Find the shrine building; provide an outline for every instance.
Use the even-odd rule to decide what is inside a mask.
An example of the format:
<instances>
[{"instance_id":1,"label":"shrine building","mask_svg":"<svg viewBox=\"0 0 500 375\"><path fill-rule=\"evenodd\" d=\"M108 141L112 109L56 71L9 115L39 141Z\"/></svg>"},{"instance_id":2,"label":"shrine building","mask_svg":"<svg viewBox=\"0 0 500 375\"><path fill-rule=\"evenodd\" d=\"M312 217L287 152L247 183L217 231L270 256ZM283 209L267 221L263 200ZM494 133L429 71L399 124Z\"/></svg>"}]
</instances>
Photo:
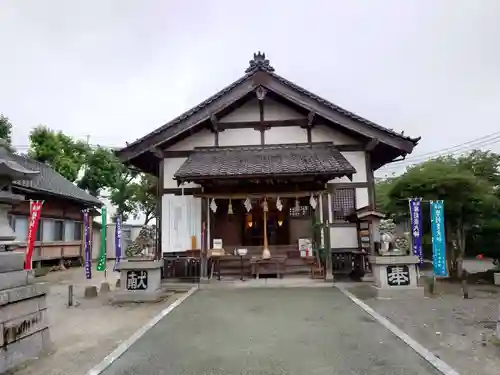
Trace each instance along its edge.
<instances>
[{"instance_id":1,"label":"shrine building","mask_svg":"<svg viewBox=\"0 0 500 375\"><path fill-rule=\"evenodd\" d=\"M243 76L193 108L117 152L118 157L126 164L159 177L158 200L158 256L176 255L198 251L210 258L215 253L229 264L238 258L237 250L243 248L248 250L244 257L246 274L252 259L284 259L282 272L299 272L306 259L312 257L311 249L321 249L324 273L350 271L354 254L374 252L377 227L373 223L382 216L375 208L374 171L390 162L401 159L412 152L420 138L413 138L383 127L342 108L277 74L265 54L258 52L251 60Z\"/></svg>"}]
</instances>

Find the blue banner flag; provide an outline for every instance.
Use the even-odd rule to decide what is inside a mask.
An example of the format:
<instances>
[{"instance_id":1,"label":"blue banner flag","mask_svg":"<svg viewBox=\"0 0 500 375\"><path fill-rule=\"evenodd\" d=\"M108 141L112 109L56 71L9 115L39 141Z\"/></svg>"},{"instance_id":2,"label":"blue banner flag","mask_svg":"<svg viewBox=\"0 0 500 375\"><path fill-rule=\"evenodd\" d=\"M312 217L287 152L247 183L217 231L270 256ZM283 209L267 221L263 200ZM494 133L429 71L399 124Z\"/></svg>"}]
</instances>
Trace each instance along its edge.
<instances>
[{"instance_id":1,"label":"blue banner flag","mask_svg":"<svg viewBox=\"0 0 500 375\"><path fill-rule=\"evenodd\" d=\"M433 259L434 275L440 277L447 277L448 273L446 255L446 243L444 219L444 201L431 201L430 203L432 235Z\"/></svg>"},{"instance_id":2,"label":"blue banner flag","mask_svg":"<svg viewBox=\"0 0 500 375\"><path fill-rule=\"evenodd\" d=\"M90 217L89 212L87 209L83 211L84 231L84 238L85 260L85 269L86 279L91 279L92 277L91 249L90 234Z\"/></svg>"},{"instance_id":3,"label":"blue banner flag","mask_svg":"<svg viewBox=\"0 0 500 375\"><path fill-rule=\"evenodd\" d=\"M421 266L423 263L423 245L422 247L423 226L422 217L423 219L422 210L422 198L412 198L409 200L411 221L412 233L412 244L413 254L419 257Z\"/></svg>"},{"instance_id":4,"label":"blue banner flag","mask_svg":"<svg viewBox=\"0 0 500 375\"><path fill-rule=\"evenodd\" d=\"M116 219L115 234L115 262L113 270L118 272L117 267L121 260L121 255L122 251L121 246L121 232L122 228L121 221L121 216L117 215Z\"/></svg>"}]
</instances>

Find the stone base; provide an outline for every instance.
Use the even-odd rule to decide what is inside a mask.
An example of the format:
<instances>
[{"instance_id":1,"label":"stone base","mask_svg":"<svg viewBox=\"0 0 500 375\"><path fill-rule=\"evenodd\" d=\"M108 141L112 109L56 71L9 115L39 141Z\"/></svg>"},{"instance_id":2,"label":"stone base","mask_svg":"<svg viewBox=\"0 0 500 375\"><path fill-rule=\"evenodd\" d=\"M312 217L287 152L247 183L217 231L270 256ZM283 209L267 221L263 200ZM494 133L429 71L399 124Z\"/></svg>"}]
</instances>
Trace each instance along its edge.
<instances>
[{"instance_id":1,"label":"stone base","mask_svg":"<svg viewBox=\"0 0 500 375\"><path fill-rule=\"evenodd\" d=\"M494 273L494 284L496 285L500 285L500 272L496 272L498 273Z\"/></svg>"},{"instance_id":2,"label":"stone base","mask_svg":"<svg viewBox=\"0 0 500 375\"><path fill-rule=\"evenodd\" d=\"M407 287L403 286L399 287L394 287L389 289L385 288L380 288L374 285L372 286L376 293L377 298L385 299L389 298L392 299L415 298L424 298L424 287Z\"/></svg>"},{"instance_id":3,"label":"stone base","mask_svg":"<svg viewBox=\"0 0 500 375\"><path fill-rule=\"evenodd\" d=\"M96 298L98 295L98 291L96 286L86 286L84 290L84 298Z\"/></svg>"},{"instance_id":4,"label":"stone base","mask_svg":"<svg viewBox=\"0 0 500 375\"><path fill-rule=\"evenodd\" d=\"M111 304L134 303L143 303L158 302L168 297L173 294L165 288L162 288L154 292L148 291L128 291L122 290L115 292L111 300Z\"/></svg>"},{"instance_id":5,"label":"stone base","mask_svg":"<svg viewBox=\"0 0 500 375\"><path fill-rule=\"evenodd\" d=\"M47 313L46 294L46 287L42 284L33 284L0 291L0 325L2 326L3 334L0 338L0 374L18 366L27 361L38 357L43 353L49 352L54 348L50 337Z\"/></svg>"},{"instance_id":6,"label":"stone base","mask_svg":"<svg viewBox=\"0 0 500 375\"><path fill-rule=\"evenodd\" d=\"M368 273L364 275L361 279L362 282L369 282L373 283L375 280L375 279L372 273Z\"/></svg>"}]
</instances>

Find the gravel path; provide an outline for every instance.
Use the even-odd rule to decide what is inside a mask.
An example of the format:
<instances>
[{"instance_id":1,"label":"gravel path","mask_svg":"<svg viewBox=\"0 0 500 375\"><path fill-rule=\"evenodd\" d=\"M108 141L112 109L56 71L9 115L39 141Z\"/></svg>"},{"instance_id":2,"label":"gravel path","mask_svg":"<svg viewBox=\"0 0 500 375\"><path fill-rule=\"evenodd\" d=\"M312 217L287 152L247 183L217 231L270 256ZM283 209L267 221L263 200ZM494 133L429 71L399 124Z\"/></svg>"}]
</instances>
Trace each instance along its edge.
<instances>
[{"instance_id":1,"label":"gravel path","mask_svg":"<svg viewBox=\"0 0 500 375\"><path fill-rule=\"evenodd\" d=\"M500 300L500 288L489 285L480 285L470 286L470 295L474 298L465 300L462 296L460 286L446 282L438 284L437 295L418 299L375 299L372 289L368 284L352 284L346 288L378 312L387 318L417 341L453 367L462 375L500 375L500 348L494 341L496 322L496 316Z\"/></svg>"},{"instance_id":2,"label":"gravel path","mask_svg":"<svg viewBox=\"0 0 500 375\"><path fill-rule=\"evenodd\" d=\"M49 317L51 325L51 337L55 345L55 351L49 355L30 362L15 371L15 375L84 375L96 364L101 361L123 341L130 336L174 300L178 295L164 302L155 304L129 304L121 306L111 306L105 297L93 299L83 299L84 286L91 285L99 286L104 279L103 273L94 271L92 282L85 280L83 268L73 268L65 271L53 272L36 280L48 284L50 292L47 301L49 308ZM78 302L76 307L67 308L67 290L69 284L73 284L75 289L75 297ZM110 284L116 282L117 274L110 274L109 278Z\"/></svg>"},{"instance_id":3,"label":"gravel path","mask_svg":"<svg viewBox=\"0 0 500 375\"><path fill-rule=\"evenodd\" d=\"M218 375L269 375L273 374L308 375L352 375L356 374L385 375L438 375L437 371L411 349L361 310L335 288L306 288L278 289L266 288L262 289L214 290L201 290L197 292L149 331L105 371L103 375L157 375L161 374Z\"/></svg>"}]
</instances>

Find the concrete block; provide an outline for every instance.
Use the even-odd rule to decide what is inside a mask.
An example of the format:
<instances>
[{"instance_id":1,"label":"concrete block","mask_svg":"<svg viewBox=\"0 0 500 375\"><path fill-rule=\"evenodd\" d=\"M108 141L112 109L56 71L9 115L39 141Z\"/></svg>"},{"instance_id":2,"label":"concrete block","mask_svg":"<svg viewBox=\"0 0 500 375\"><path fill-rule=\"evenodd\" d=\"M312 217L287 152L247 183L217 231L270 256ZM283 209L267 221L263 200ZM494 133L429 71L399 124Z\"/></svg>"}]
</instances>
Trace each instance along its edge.
<instances>
[{"instance_id":1,"label":"concrete block","mask_svg":"<svg viewBox=\"0 0 500 375\"><path fill-rule=\"evenodd\" d=\"M0 373L3 373L20 365L28 360L36 358L51 349L50 339L48 328L46 329L35 333L9 345L7 350L0 350Z\"/></svg>"},{"instance_id":2,"label":"concrete block","mask_svg":"<svg viewBox=\"0 0 500 375\"><path fill-rule=\"evenodd\" d=\"M494 284L496 285L500 285L500 272L496 272L498 273L494 273Z\"/></svg>"},{"instance_id":3,"label":"concrete block","mask_svg":"<svg viewBox=\"0 0 500 375\"><path fill-rule=\"evenodd\" d=\"M8 303L11 303L23 300L28 299L47 294L48 288L46 284L37 283L35 284L19 287L7 290L0 292L0 305L6 297Z\"/></svg>"},{"instance_id":4,"label":"concrete block","mask_svg":"<svg viewBox=\"0 0 500 375\"><path fill-rule=\"evenodd\" d=\"M16 271L0 273L0 290L5 290L27 285L29 284L29 281L31 281L31 285L34 281L34 277L31 271L20 270L22 271Z\"/></svg>"},{"instance_id":5,"label":"concrete block","mask_svg":"<svg viewBox=\"0 0 500 375\"><path fill-rule=\"evenodd\" d=\"M102 282L100 288L99 293L109 293L111 290L110 285L109 283L105 281L106 282Z\"/></svg>"},{"instance_id":6,"label":"concrete block","mask_svg":"<svg viewBox=\"0 0 500 375\"><path fill-rule=\"evenodd\" d=\"M406 287L404 286L391 288L389 289L384 288L380 288L376 286L372 286L375 290L377 298L386 299L403 299L410 298L408 299L417 298L424 298L424 287Z\"/></svg>"},{"instance_id":7,"label":"concrete block","mask_svg":"<svg viewBox=\"0 0 500 375\"><path fill-rule=\"evenodd\" d=\"M48 327L48 323L47 310L40 311L37 311L28 315L19 317L6 322L2 323L1 327L3 334L0 338L0 346L5 349L6 345L8 350L9 344L20 340Z\"/></svg>"},{"instance_id":8,"label":"concrete block","mask_svg":"<svg viewBox=\"0 0 500 375\"><path fill-rule=\"evenodd\" d=\"M19 271L24 269L25 256L24 252L8 252L2 251L0 254L0 273L7 272Z\"/></svg>"},{"instance_id":9,"label":"concrete block","mask_svg":"<svg viewBox=\"0 0 500 375\"><path fill-rule=\"evenodd\" d=\"M94 298L98 296L98 291L96 286L86 286L84 292L84 297L87 298Z\"/></svg>"},{"instance_id":10,"label":"concrete block","mask_svg":"<svg viewBox=\"0 0 500 375\"><path fill-rule=\"evenodd\" d=\"M23 300L16 303L6 305L0 308L0 324L5 322L16 318L20 316L25 316L46 308L46 300L44 296L36 297L32 299Z\"/></svg>"}]
</instances>

